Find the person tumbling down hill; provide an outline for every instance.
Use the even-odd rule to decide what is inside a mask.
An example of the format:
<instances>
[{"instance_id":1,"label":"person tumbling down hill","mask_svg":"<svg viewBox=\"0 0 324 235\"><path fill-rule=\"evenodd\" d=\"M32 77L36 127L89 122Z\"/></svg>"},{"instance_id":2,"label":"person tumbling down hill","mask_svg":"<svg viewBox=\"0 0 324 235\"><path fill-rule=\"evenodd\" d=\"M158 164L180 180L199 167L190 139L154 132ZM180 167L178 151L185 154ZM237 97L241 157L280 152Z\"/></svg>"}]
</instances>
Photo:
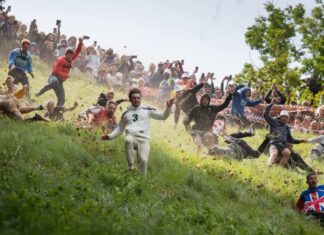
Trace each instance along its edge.
<instances>
[{"instance_id":1,"label":"person tumbling down hill","mask_svg":"<svg viewBox=\"0 0 324 235\"><path fill-rule=\"evenodd\" d=\"M36 96L40 96L46 92L52 89L53 89L55 93L58 100L57 102L57 106L60 107L64 107L65 99L65 93L63 85L63 82L67 80L69 76L70 70L72 67L71 63L72 65L73 60L75 60L81 51L83 43L83 39L79 37L79 43L77 48L76 51L71 50L73 49L68 48L65 53L65 55L58 58L53 66L52 74L49 76L48 80L48 84L41 89L36 95Z\"/></svg>"},{"instance_id":2,"label":"person tumbling down hill","mask_svg":"<svg viewBox=\"0 0 324 235\"><path fill-rule=\"evenodd\" d=\"M188 115L188 117L184 119L184 122L183 122L187 129L189 129L189 125L193 120L195 123L192 128L192 135L197 145L197 150L199 153L202 149L203 145L207 146L209 149L214 143L214 136L212 132L213 125L217 114L226 108L229 104L232 98L232 94L234 93L234 89L231 89L229 94L223 103L223 104L217 106L215 105L210 105L210 101L211 99L209 95L205 94L201 97L200 104L192 109Z\"/></svg>"},{"instance_id":3,"label":"person tumbling down hill","mask_svg":"<svg viewBox=\"0 0 324 235\"><path fill-rule=\"evenodd\" d=\"M149 123L151 118L158 120L163 120L167 119L171 112L171 108L175 101L174 98L167 101L167 107L163 113L157 111L153 108L146 106L141 106L141 101L142 95L139 89L133 88L129 93L129 99L131 104L126 112L124 112L119 123L118 127L111 133L107 135L102 136L102 140L111 140L118 137L125 129L126 134L125 139L125 149L128 165L129 170L133 170L136 156L138 157L140 170L143 174L147 174L147 165L149 156L150 146L150 128Z\"/></svg>"},{"instance_id":4,"label":"person tumbling down hill","mask_svg":"<svg viewBox=\"0 0 324 235\"><path fill-rule=\"evenodd\" d=\"M182 110L185 114L187 117L190 112L195 106L199 105L196 95L196 93L200 91L203 87L205 83L202 83L192 88L185 90L180 86L176 86L176 98L177 96L176 103L176 107L174 116L175 122L175 126L177 126L180 116L180 111Z\"/></svg>"},{"instance_id":5,"label":"person tumbling down hill","mask_svg":"<svg viewBox=\"0 0 324 235\"><path fill-rule=\"evenodd\" d=\"M48 100L45 106L45 108L46 112L44 117L49 119L52 121L64 121L64 117L63 114L68 111L73 111L78 105L78 103L76 102L74 102L73 106L68 108L64 107L55 106L55 104L52 100Z\"/></svg>"},{"instance_id":6,"label":"person tumbling down hill","mask_svg":"<svg viewBox=\"0 0 324 235\"><path fill-rule=\"evenodd\" d=\"M0 114L2 114L8 116L9 118L21 120L27 120L23 118L22 114L26 114L37 110L43 110L43 106L42 105L35 107L24 105L20 105L18 99L15 97L11 95L0 95ZM35 120L40 119L42 119L39 115L35 115Z\"/></svg>"},{"instance_id":7,"label":"person tumbling down hill","mask_svg":"<svg viewBox=\"0 0 324 235\"><path fill-rule=\"evenodd\" d=\"M278 137L271 139L270 143L269 152L270 156L268 160L268 165L270 166L279 163L282 167L286 167L286 165L291 155L291 149L289 148L289 144L307 143L307 140L297 140L292 137L290 129L288 125L289 119L289 114L287 110L282 110L278 118L273 118L270 114L271 109L277 100L273 98L271 104L267 106L264 112L264 117L266 121L269 125L270 133L277 132L279 133Z\"/></svg>"},{"instance_id":8,"label":"person tumbling down hill","mask_svg":"<svg viewBox=\"0 0 324 235\"><path fill-rule=\"evenodd\" d=\"M117 102L111 100L109 101L108 101L105 108L101 106L99 106L95 108L89 108L86 112L87 119L89 124L93 127L101 127L107 131L109 133L111 133L117 126L115 112L117 108Z\"/></svg>"},{"instance_id":9,"label":"person tumbling down hill","mask_svg":"<svg viewBox=\"0 0 324 235\"><path fill-rule=\"evenodd\" d=\"M302 192L296 204L297 210L304 213L311 218L320 222L324 225L324 185L319 185L318 187L318 181L316 173L312 172L313 173L308 174L306 180L307 185L308 183L308 189Z\"/></svg>"},{"instance_id":10,"label":"person tumbling down hill","mask_svg":"<svg viewBox=\"0 0 324 235\"><path fill-rule=\"evenodd\" d=\"M234 121L238 124L240 129L242 129L250 125L250 121L246 118L245 113L245 107L253 107L261 103L261 100L259 99L252 100L250 99L251 95L251 89L242 85L238 85L240 86L237 86L236 91L233 95L233 99L232 103L231 112Z\"/></svg>"},{"instance_id":11,"label":"person tumbling down hill","mask_svg":"<svg viewBox=\"0 0 324 235\"><path fill-rule=\"evenodd\" d=\"M115 91L112 90L108 91L105 95L104 93L100 93L99 98L98 96L97 104L95 104L103 107L106 107L107 103L108 102L113 100L114 98L114 92ZM120 99L115 101L117 104L118 105L123 102L128 101L127 99Z\"/></svg>"}]
</instances>

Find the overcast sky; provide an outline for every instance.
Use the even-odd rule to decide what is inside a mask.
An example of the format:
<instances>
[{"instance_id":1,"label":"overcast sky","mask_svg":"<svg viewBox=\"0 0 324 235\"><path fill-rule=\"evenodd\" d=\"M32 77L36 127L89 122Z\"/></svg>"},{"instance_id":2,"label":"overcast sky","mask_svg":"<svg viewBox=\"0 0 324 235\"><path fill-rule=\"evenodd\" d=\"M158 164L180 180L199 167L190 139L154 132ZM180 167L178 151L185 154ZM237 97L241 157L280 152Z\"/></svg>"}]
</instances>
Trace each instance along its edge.
<instances>
[{"instance_id":1,"label":"overcast sky","mask_svg":"<svg viewBox=\"0 0 324 235\"><path fill-rule=\"evenodd\" d=\"M28 24L36 18L39 30L47 32L51 32L57 19L62 20L62 30L63 34L79 36L86 35L91 36L91 42L96 39L103 48L112 48L119 54L136 54L146 67L151 62L157 63L158 61L185 59L185 70L192 71L197 64L202 72L215 72L216 77L220 78L226 75L240 72L245 62L259 63L257 54L252 52L245 43L244 34L247 28L253 24L256 17L264 14L263 5L266 0L124 0L94 0L90 1L72 0L57 0L53 1L37 0L24 1L20 0L7 0L6 5L12 5L12 12L21 21ZM292 4L303 3L309 11L315 5L314 0L275 0L274 3L278 6L284 7Z\"/></svg>"}]
</instances>

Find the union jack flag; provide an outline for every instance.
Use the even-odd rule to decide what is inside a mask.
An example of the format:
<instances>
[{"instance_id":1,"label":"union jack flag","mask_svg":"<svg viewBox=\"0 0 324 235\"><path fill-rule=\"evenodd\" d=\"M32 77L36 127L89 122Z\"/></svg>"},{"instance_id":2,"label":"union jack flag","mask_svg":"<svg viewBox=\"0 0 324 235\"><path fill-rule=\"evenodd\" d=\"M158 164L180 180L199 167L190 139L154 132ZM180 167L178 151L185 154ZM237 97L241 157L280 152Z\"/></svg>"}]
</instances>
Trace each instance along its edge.
<instances>
[{"instance_id":1,"label":"union jack flag","mask_svg":"<svg viewBox=\"0 0 324 235\"><path fill-rule=\"evenodd\" d=\"M304 205L306 212L315 212L324 211L324 186L322 187L318 187L316 191L311 192L307 192L305 196L304 194L304 201L305 199Z\"/></svg>"}]
</instances>

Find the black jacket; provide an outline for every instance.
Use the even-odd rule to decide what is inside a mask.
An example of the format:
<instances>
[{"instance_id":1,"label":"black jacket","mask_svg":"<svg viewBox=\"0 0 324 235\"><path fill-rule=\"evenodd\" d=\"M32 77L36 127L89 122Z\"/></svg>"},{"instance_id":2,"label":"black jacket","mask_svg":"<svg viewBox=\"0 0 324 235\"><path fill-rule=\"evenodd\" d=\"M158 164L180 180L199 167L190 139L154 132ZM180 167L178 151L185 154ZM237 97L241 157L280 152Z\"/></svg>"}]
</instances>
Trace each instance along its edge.
<instances>
[{"instance_id":1,"label":"black jacket","mask_svg":"<svg viewBox=\"0 0 324 235\"><path fill-rule=\"evenodd\" d=\"M215 105L209 105L205 107L201 106L202 105L196 106L194 107L189 114L188 117L189 122L194 121L195 123L192 129L194 130L205 131L211 131L212 128L217 114L228 106L232 98L232 95L229 95L225 100L223 104L217 106Z\"/></svg>"},{"instance_id":2,"label":"black jacket","mask_svg":"<svg viewBox=\"0 0 324 235\"><path fill-rule=\"evenodd\" d=\"M175 113L175 123L177 124L179 120L180 114L180 110L182 110L187 116L193 108L199 104L196 97L196 93L201 89L203 88L204 84L200 84L188 90L183 92L183 94L179 97L177 99Z\"/></svg>"}]
</instances>

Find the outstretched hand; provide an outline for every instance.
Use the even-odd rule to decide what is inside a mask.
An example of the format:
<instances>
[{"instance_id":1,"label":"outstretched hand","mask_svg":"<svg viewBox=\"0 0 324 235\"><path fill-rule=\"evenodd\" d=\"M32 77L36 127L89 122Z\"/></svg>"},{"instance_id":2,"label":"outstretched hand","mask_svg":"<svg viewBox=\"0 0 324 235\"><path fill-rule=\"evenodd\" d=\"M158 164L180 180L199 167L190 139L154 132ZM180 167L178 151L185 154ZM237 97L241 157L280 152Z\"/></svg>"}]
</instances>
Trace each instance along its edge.
<instances>
[{"instance_id":1,"label":"outstretched hand","mask_svg":"<svg viewBox=\"0 0 324 235\"><path fill-rule=\"evenodd\" d=\"M175 103L176 99L176 97L171 98L168 102L167 100L167 107L170 108L171 108L174 103Z\"/></svg>"}]
</instances>

